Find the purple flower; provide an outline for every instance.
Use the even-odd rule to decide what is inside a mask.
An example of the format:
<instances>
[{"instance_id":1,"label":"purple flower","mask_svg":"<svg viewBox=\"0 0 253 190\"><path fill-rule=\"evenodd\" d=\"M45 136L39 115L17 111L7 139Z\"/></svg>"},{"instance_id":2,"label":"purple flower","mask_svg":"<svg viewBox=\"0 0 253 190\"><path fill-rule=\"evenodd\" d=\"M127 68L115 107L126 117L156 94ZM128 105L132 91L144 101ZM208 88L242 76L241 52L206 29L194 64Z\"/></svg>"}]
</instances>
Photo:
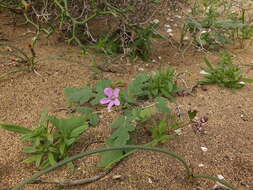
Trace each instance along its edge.
<instances>
[{"instance_id":1,"label":"purple flower","mask_svg":"<svg viewBox=\"0 0 253 190\"><path fill-rule=\"evenodd\" d=\"M106 98L104 98L100 100L100 104L108 104L108 107L107 105L108 110L111 110L112 106L117 105L115 106L119 106L120 105L119 96L120 89L119 88L115 88L114 90L110 88L105 88L104 90L104 94L108 97Z\"/></svg>"}]
</instances>

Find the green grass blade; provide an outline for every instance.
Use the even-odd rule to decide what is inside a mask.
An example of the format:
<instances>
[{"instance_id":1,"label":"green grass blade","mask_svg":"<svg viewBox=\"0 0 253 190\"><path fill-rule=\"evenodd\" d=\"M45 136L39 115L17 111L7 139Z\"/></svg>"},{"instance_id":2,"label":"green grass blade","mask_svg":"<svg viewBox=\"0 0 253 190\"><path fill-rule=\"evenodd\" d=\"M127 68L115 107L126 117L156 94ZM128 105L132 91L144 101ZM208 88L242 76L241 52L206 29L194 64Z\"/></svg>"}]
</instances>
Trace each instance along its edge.
<instances>
[{"instance_id":1,"label":"green grass blade","mask_svg":"<svg viewBox=\"0 0 253 190\"><path fill-rule=\"evenodd\" d=\"M253 79L247 78L243 78L241 79L243 82L252 83L253 83Z\"/></svg>"},{"instance_id":2,"label":"green grass blade","mask_svg":"<svg viewBox=\"0 0 253 190\"><path fill-rule=\"evenodd\" d=\"M17 125L5 124L0 123L0 128L2 128L12 132L14 132L22 134L27 134L33 131L29 129L22 126Z\"/></svg>"},{"instance_id":3,"label":"green grass blade","mask_svg":"<svg viewBox=\"0 0 253 190\"><path fill-rule=\"evenodd\" d=\"M13 49L15 50L21 54L27 59L29 59L29 58L25 52L21 50L21 49L9 44L10 43L0 42L0 46L8 46Z\"/></svg>"}]
</instances>

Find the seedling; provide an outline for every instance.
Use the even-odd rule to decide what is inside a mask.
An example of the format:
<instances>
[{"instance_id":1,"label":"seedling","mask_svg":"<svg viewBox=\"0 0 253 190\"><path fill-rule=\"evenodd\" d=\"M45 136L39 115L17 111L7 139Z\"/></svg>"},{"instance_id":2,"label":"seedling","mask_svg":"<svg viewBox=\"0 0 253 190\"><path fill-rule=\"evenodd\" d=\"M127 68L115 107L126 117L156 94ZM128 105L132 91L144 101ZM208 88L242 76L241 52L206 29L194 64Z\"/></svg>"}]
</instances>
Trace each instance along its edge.
<instances>
[{"instance_id":1,"label":"seedling","mask_svg":"<svg viewBox=\"0 0 253 190\"><path fill-rule=\"evenodd\" d=\"M253 79L245 78L242 75L243 71L241 70L239 66L233 64L231 55L226 52L224 52L220 54L221 59L218 65L217 66L213 66L207 58L204 59L206 64L209 67L205 68L202 69L205 73L205 79L200 81L199 80L199 84L217 84L222 87L230 88L233 91L240 88L244 87L246 82L251 83L253 82Z\"/></svg>"},{"instance_id":2,"label":"seedling","mask_svg":"<svg viewBox=\"0 0 253 190\"><path fill-rule=\"evenodd\" d=\"M89 128L88 122L85 117L76 116L69 119L63 119L57 118L53 116L49 116L47 112L43 112L39 122L37 128L32 130L28 128L20 126L14 125L4 124L0 123L0 128L3 128L9 131L15 132L23 135L20 139L23 141L27 141L31 143L31 146L24 148L24 152L32 155L22 162L29 163L34 162L36 167L41 168L47 167L51 165L55 165L57 161L67 158L69 155L68 153L71 148L75 142L77 142L83 132L84 132Z\"/></svg>"}]
</instances>

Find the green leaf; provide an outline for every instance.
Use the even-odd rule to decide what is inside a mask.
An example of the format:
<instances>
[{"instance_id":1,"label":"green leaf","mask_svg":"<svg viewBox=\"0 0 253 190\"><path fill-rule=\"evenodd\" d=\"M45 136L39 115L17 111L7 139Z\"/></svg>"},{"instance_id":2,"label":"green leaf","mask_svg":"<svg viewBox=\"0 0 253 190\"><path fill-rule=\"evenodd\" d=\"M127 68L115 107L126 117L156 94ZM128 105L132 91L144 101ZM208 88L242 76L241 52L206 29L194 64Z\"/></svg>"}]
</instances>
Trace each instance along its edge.
<instances>
[{"instance_id":1,"label":"green leaf","mask_svg":"<svg viewBox=\"0 0 253 190\"><path fill-rule=\"evenodd\" d=\"M127 143L130 138L130 137L129 133L135 130L135 126L131 125L123 125L123 126L119 128L112 134L108 140L107 139L108 144L117 146L124 145Z\"/></svg>"},{"instance_id":2,"label":"green leaf","mask_svg":"<svg viewBox=\"0 0 253 190\"><path fill-rule=\"evenodd\" d=\"M60 146L60 150L59 148L61 156L63 156L65 154L66 148L66 144L65 143L61 143Z\"/></svg>"},{"instance_id":3,"label":"green leaf","mask_svg":"<svg viewBox=\"0 0 253 190\"><path fill-rule=\"evenodd\" d=\"M158 111L156 107L149 107L151 108L147 108L141 111L140 113L140 117L145 118L149 118L153 115L157 113L158 113Z\"/></svg>"},{"instance_id":4,"label":"green leaf","mask_svg":"<svg viewBox=\"0 0 253 190\"><path fill-rule=\"evenodd\" d=\"M112 122L111 127L112 128L118 128L122 126L122 125L125 121L125 117L121 115L122 116L120 116L115 120Z\"/></svg>"},{"instance_id":5,"label":"green leaf","mask_svg":"<svg viewBox=\"0 0 253 190\"><path fill-rule=\"evenodd\" d=\"M104 93L104 89L107 88L109 88L111 84L111 81L109 80L101 80L99 81L95 84L93 88L95 92L96 91L98 93Z\"/></svg>"},{"instance_id":6,"label":"green leaf","mask_svg":"<svg viewBox=\"0 0 253 190\"><path fill-rule=\"evenodd\" d=\"M84 131L88 129L88 125L86 122L86 124L75 129L71 132L70 138L76 138L80 136Z\"/></svg>"},{"instance_id":7,"label":"green leaf","mask_svg":"<svg viewBox=\"0 0 253 190\"><path fill-rule=\"evenodd\" d=\"M49 152L48 155L48 159L51 166L52 164L52 166L56 164L57 162L55 160L53 153Z\"/></svg>"},{"instance_id":8,"label":"green leaf","mask_svg":"<svg viewBox=\"0 0 253 190\"><path fill-rule=\"evenodd\" d=\"M34 155L22 161L25 163L37 162L38 158L39 159L38 155Z\"/></svg>"},{"instance_id":9,"label":"green leaf","mask_svg":"<svg viewBox=\"0 0 253 190\"><path fill-rule=\"evenodd\" d=\"M92 126L96 126L99 122L99 118L97 114L92 112L92 109L91 109L87 107L79 107L75 108L76 111L82 114L84 114L84 115L87 120L89 120L89 122Z\"/></svg>"},{"instance_id":10,"label":"green leaf","mask_svg":"<svg viewBox=\"0 0 253 190\"><path fill-rule=\"evenodd\" d=\"M22 134L27 134L32 132L33 131L29 129L22 126L16 125L6 124L0 123L0 128L2 128L12 132L16 132Z\"/></svg>"},{"instance_id":11,"label":"green leaf","mask_svg":"<svg viewBox=\"0 0 253 190\"><path fill-rule=\"evenodd\" d=\"M90 114L89 118L89 122L92 126L96 126L99 122L99 118L97 114L91 113L93 114Z\"/></svg>"},{"instance_id":12,"label":"green leaf","mask_svg":"<svg viewBox=\"0 0 253 190\"><path fill-rule=\"evenodd\" d=\"M56 128L60 130L60 131L65 137L69 137L74 129L75 129L86 124L86 119L83 117L77 117L77 116L67 119L63 119L57 118L53 116L50 116L49 119L50 123L52 123Z\"/></svg>"},{"instance_id":13,"label":"green leaf","mask_svg":"<svg viewBox=\"0 0 253 190\"><path fill-rule=\"evenodd\" d=\"M126 102L132 104L136 104L136 99L126 91L122 90L121 89L120 98L121 102Z\"/></svg>"},{"instance_id":14,"label":"green leaf","mask_svg":"<svg viewBox=\"0 0 253 190\"><path fill-rule=\"evenodd\" d=\"M40 166L42 159L44 155L44 153L42 154L37 155L37 160L36 158L35 166L38 168Z\"/></svg>"},{"instance_id":15,"label":"green leaf","mask_svg":"<svg viewBox=\"0 0 253 190\"><path fill-rule=\"evenodd\" d=\"M154 100L157 102L156 106L162 113L169 114L171 113L171 109L167 106L168 100L166 98L160 97L158 97Z\"/></svg>"},{"instance_id":16,"label":"green leaf","mask_svg":"<svg viewBox=\"0 0 253 190\"><path fill-rule=\"evenodd\" d=\"M189 110L188 112L188 116L190 120L192 120L196 117L197 113L197 111L195 110L191 111L193 110Z\"/></svg>"},{"instance_id":17,"label":"green leaf","mask_svg":"<svg viewBox=\"0 0 253 190\"><path fill-rule=\"evenodd\" d=\"M27 147L29 148L24 148L23 152L26 153L36 153L38 150L34 147Z\"/></svg>"},{"instance_id":18,"label":"green leaf","mask_svg":"<svg viewBox=\"0 0 253 190\"><path fill-rule=\"evenodd\" d=\"M38 126L46 126L47 124L48 114L48 110L44 110L41 114L38 124Z\"/></svg>"},{"instance_id":19,"label":"green leaf","mask_svg":"<svg viewBox=\"0 0 253 190\"><path fill-rule=\"evenodd\" d=\"M72 103L77 102L75 103L83 104L87 102L92 98L94 97L94 95L91 89L88 88L90 87L85 86L84 87L80 89L81 88L66 88L65 87L64 92L67 97L68 102Z\"/></svg>"},{"instance_id":20,"label":"green leaf","mask_svg":"<svg viewBox=\"0 0 253 190\"><path fill-rule=\"evenodd\" d=\"M253 79L247 78L243 78L241 79L243 82L252 83L253 83Z\"/></svg>"},{"instance_id":21,"label":"green leaf","mask_svg":"<svg viewBox=\"0 0 253 190\"><path fill-rule=\"evenodd\" d=\"M129 133L135 130L135 126L131 124L129 120L125 117L124 116L120 116L112 125L114 125L113 128L117 128L114 132L109 138L106 142L107 146L111 147L116 146L125 145L129 142L130 138L130 137ZM105 167L112 164L114 161L119 159L124 154L124 150L116 150L118 151L113 151L107 152L100 154L102 155L100 163L99 164L98 163L99 167Z\"/></svg>"},{"instance_id":22,"label":"green leaf","mask_svg":"<svg viewBox=\"0 0 253 190\"><path fill-rule=\"evenodd\" d=\"M137 75L133 81L133 82L128 85L128 89L131 95L138 97L145 96L147 95L147 92L145 91L148 86L147 82L150 80L150 75L149 77L148 73L142 73L138 75Z\"/></svg>"},{"instance_id":23,"label":"green leaf","mask_svg":"<svg viewBox=\"0 0 253 190\"><path fill-rule=\"evenodd\" d=\"M65 143L69 148L74 142L75 144L76 138L69 138L71 139L65 139L64 141Z\"/></svg>"}]
</instances>

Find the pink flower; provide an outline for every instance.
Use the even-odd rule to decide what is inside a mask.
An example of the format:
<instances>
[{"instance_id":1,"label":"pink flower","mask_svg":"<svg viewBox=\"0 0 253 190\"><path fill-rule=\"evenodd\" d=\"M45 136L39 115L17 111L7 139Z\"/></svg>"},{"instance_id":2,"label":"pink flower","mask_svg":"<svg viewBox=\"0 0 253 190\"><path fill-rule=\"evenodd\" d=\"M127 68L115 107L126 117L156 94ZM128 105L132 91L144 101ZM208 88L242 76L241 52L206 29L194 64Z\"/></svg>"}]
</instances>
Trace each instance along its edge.
<instances>
[{"instance_id":1,"label":"pink flower","mask_svg":"<svg viewBox=\"0 0 253 190\"><path fill-rule=\"evenodd\" d=\"M119 88L115 88L114 90L110 88L105 88L104 90L104 94L108 97L106 98L104 98L100 100L100 104L108 104L108 107L107 105L108 110L111 110L112 106L117 105L115 106L119 106L120 105L119 96L120 89Z\"/></svg>"}]
</instances>

